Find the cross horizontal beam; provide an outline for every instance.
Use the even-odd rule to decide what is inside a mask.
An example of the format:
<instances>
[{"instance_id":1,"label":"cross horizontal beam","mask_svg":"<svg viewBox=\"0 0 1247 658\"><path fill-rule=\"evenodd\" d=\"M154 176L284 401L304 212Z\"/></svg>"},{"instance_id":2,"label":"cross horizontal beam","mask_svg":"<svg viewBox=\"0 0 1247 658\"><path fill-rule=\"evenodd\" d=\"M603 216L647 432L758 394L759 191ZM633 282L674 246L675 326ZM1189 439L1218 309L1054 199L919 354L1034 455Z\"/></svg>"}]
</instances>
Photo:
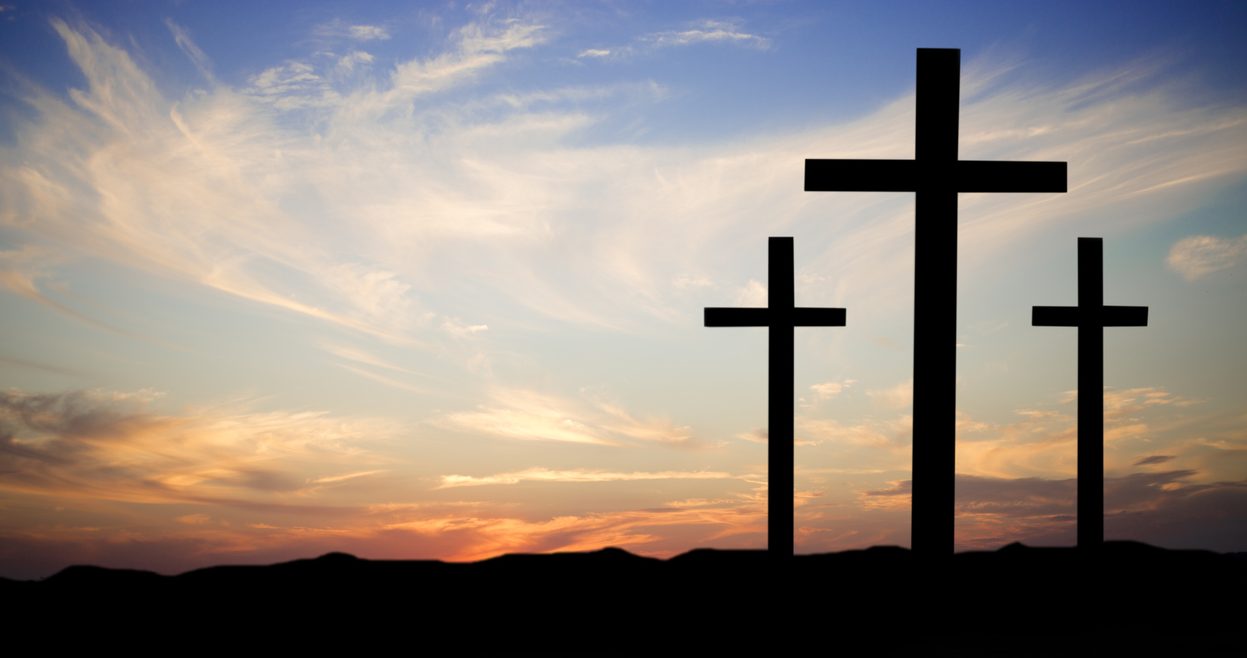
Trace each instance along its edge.
<instances>
[{"instance_id":1,"label":"cross horizontal beam","mask_svg":"<svg viewBox=\"0 0 1247 658\"><path fill-rule=\"evenodd\" d=\"M1130 306L1103 306L1101 327L1120 327L1147 326L1148 318L1148 307ZM1032 326L1053 326L1074 327L1079 326L1079 307L1071 307L1033 306Z\"/></svg>"},{"instance_id":2,"label":"cross horizontal beam","mask_svg":"<svg viewBox=\"0 0 1247 658\"><path fill-rule=\"evenodd\" d=\"M771 312L769 308L740 308L706 307L704 311L704 326L709 327L765 327L770 325Z\"/></svg>"},{"instance_id":3,"label":"cross horizontal beam","mask_svg":"<svg viewBox=\"0 0 1247 658\"><path fill-rule=\"evenodd\" d=\"M775 312L783 310L770 308L706 307L704 314L704 323L706 327L768 327L777 319L786 326L787 321ZM841 308L818 308L798 307L788 310L791 314L791 326L809 327L814 326L846 326L846 310Z\"/></svg>"},{"instance_id":4,"label":"cross horizontal beam","mask_svg":"<svg viewBox=\"0 0 1247 658\"><path fill-rule=\"evenodd\" d=\"M914 192L925 189L971 193L1067 192L1067 164L1063 162L1017 161L975 161L927 162L911 160L863 159L806 159L804 190L809 191Z\"/></svg>"}]
</instances>

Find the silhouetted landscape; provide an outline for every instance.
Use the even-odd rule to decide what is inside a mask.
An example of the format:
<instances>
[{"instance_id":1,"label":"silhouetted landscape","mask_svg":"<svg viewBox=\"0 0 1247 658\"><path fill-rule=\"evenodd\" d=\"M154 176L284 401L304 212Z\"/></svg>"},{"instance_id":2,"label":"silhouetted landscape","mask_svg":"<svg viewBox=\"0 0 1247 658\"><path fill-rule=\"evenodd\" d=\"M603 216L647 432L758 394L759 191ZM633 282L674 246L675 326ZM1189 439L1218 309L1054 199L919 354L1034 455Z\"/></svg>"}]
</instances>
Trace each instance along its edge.
<instances>
[{"instance_id":1,"label":"silhouetted landscape","mask_svg":"<svg viewBox=\"0 0 1247 658\"><path fill-rule=\"evenodd\" d=\"M1167 647L1206 653L1243 647L1241 593L1247 589L1247 555L1162 549L1134 542L1107 542L1098 557L1070 548L1035 548L1014 544L993 552L965 552L932 563L897 546L795 557L789 564L775 564L765 551L699 549L663 561L612 548L581 553L507 555L474 563L368 560L340 553L268 566L217 566L169 576L142 571L73 566L41 581L0 581L12 629L49 623L124 628L138 621L163 633L210 629L219 637L297 624L307 632L324 623L326 632L414 632L431 639L457 638L471 646L550 651L639 650L668 637L689 645L840 646L841 642L869 641L884 649L917 644L1010 655L1031 650L1074 650L1073 642L1097 641L1113 647ZM1033 637L1036 643L995 647L993 637Z\"/></svg>"}]
</instances>

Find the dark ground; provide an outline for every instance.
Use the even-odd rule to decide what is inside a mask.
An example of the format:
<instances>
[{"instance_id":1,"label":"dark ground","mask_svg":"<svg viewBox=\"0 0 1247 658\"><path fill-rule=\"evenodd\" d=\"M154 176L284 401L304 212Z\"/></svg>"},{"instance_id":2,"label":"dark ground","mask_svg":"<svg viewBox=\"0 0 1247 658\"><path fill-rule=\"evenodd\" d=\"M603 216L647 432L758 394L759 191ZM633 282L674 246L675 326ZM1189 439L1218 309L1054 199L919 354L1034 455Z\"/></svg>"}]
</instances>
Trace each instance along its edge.
<instances>
[{"instance_id":1,"label":"dark ground","mask_svg":"<svg viewBox=\"0 0 1247 658\"><path fill-rule=\"evenodd\" d=\"M405 655L623 652L631 655L729 653L764 648L766 655L1072 655L1087 647L1099 655L1247 655L1247 555L1161 549L1132 542L1109 542L1097 556L1066 548L1030 548L1015 544L994 552L963 553L928 564L900 547L794 557L789 564L772 564L765 552L698 550L664 561L636 556L618 549L549 555L510 555L474 563L362 560L342 553L268 566L217 566L176 575L74 566L39 582L0 580L0 627L8 638L35 636L53 644L127 648L235 644L296 648L357 638L363 645L396 646Z\"/></svg>"}]
</instances>

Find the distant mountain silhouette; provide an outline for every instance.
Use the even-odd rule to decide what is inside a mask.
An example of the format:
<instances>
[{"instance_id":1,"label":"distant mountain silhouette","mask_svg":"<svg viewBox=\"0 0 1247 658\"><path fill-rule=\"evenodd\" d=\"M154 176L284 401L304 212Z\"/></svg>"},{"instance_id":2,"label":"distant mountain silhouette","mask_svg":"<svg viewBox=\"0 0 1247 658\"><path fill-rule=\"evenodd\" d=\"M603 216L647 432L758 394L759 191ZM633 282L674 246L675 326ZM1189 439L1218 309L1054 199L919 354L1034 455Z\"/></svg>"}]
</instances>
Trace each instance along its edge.
<instances>
[{"instance_id":1,"label":"distant mountain silhouette","mask_svg":"<svg viewBox=\"0 0 1247 658\"><path fill-rule=\"evenodd\" d=\"M1242 592L1247 591L1247 555L1168 550L1132 542L1108 542L1098 556L1081 555L1074 548L1031 548L1016 543L993 552L968 552L926 561L903 548L888 547L795 557L789 564L774 564L764 551L699 549L665 560L638 556L616 548L580 553L507 555L474 563L367 560L339 553L267 566L217 566L168 577L148 572L74 566L41 581L0 580L6 627L51 638L65 629L132 629L139 644L158 636L206 636L215 641L257 633L291 633L290 642L313 645L318 634L360 633L392 638L409 632L420 647L448 642L463 649L589 653L613 650L654 653L680 647L767 647L773 649L876 647L875 653L936 648L974 655L1063 655L1094 642L1120 649L1170 648L1186 655L1212 655L1244 649Z\"/></svg>"}]
</instances>

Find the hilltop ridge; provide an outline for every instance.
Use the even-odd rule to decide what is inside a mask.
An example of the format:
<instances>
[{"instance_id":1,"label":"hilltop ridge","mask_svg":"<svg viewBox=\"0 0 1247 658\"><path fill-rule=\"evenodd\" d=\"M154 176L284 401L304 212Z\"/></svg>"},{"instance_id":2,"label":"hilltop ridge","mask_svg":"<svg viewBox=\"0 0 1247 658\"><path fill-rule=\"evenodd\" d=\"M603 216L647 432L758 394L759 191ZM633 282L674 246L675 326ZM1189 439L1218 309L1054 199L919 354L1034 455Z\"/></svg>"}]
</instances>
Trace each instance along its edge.
<instances>
[{"instance_id":1,"label":"hilltop ridge","mask_svg":"<svg viewBox=\"0 0 1247 658\"><path fill-rule=\"evenodd\" d=\"M1108 542L1098 556L1087 556L1072 548L1033 548L1014 543L996 551L960 553L939 561L920 560L905 548L886 547L795 557L786 564L774 564L765 551L698 549L665 560L635 555L617 547L579 553L511 554L466 564L431 560L368 560L340 553L264 566L214 566L172 576L75 565L41 581L0 581L9 619L20 629L55 619L107 624L135 618L154 620L164 630L219 624L223 618L263 620L267 623L394 629L414 624L492 645L541 632L578 646L588 641L632 648L666 638L686 643L799 646L829 632L859 639L876 636L903 643L938 637L962 643L988 636L1029 637L1040 643L1075 637L1121 642L1179 640L1182 647L1242 647L1242 591L1247 590L1247 556L1163 549L1133 542Z\"/></svg>"}]
</instances>

